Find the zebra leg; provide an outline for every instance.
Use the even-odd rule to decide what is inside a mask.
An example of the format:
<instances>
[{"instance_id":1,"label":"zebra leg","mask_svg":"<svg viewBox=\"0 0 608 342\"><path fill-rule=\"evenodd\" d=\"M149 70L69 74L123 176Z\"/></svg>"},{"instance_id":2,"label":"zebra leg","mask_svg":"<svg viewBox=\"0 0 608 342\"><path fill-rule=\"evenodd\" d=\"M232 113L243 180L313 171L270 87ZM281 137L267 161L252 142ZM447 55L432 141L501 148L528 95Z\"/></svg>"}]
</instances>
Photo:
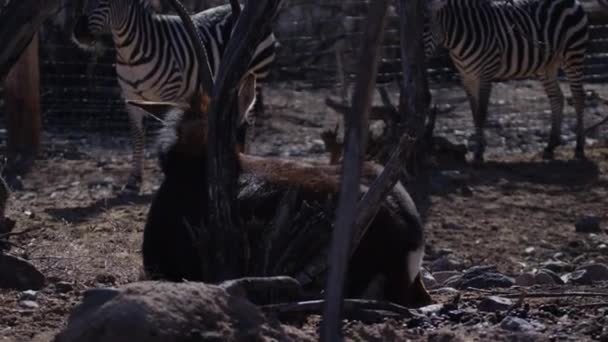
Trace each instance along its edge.
<instances>
[{"instance_id":1,"label":"zebra leg","mask_svg":"<svg viewBox=\"0 0 608 342\"><path fill-rule=\"evenodd\" d=\"M582 84L582 73L579 67L571 67L565 69L565 73L570 83L570 86L577 119L576 136L575 158L582 160L586 159L584 150L585 144L584 120L585 96L584 88Z\"/></svg>"},{"instance_id":2,"label":"zebra leg","mask_svg":"<svg viewBox=\"0 0 608 342\"><path fill-rule=\"evenodd\" d=\"M549 99L551 110L551 130L548 144L543 153L543 158L549 160L554 158L554 149L562 143L561 138L561 130L563 118L564 100L564 96L557 79L557 69L546 72L542 80L545 91Z\"/></svg>"},{"instance_id":3,"label":"zebra leg","mask_svg":"<svg viewBox=\"0 0 608 342\"><path fill-rule=\"evenodd\" d=\"M464 82L465 89L469 100L475 128L474 140L475 140L474 158L473 163L478 164L483 163L486 144L484 129L487 119L489 99L491 92L491 83L482 81L478 79L470 79Z\"/></svg>"},{"instance_id":4,"label":"zebra leg","mask_svg":"<svg viewBox=\"0 0 608 342\"><path fill-rule=\"evenodd\" d=\"M132 169L126 184L124 190L137 192L139 191L142 183L144 153L145 137L145 130L143 124L143 119L145 114L142 109L131 105L127 105L131 131L131 135L133 147L132 162Z\"/></svg>"}]
</instances>

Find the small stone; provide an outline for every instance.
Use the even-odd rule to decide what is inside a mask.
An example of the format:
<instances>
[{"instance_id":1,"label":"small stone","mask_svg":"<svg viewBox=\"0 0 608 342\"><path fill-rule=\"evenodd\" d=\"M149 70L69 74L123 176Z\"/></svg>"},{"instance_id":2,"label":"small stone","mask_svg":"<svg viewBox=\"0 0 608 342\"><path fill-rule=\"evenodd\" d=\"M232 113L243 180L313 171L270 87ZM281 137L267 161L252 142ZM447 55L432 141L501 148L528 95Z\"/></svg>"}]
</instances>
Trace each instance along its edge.
<instances>
[{"instance_id":1,"label":"small stone","mask_svg":"<svg viewBox=\"0 0 608 342\"><path fill-rule=\"evenodd\" d=\"M458 224L452 223L445 223L441 226L445 229L448 230L454 230L459 231L464 229L464 226Z\"/></svg>"},{"instance_id":2,"label":"small stone","mask_svg":"<svg viewBox=\"0 0 608 342\"><path fill-rule=\"evenodd\" d=\"M512 278L497 272L495 266L478 266L468 269L470 270L465 271L460 282L456 284L458 288L464 289L469 287L482 289L493 288L502 288L514 286L516 281Z\"/></svg>"},{"instance_id":3,"label":"small stone","mask_svg":"<svg viewBox=\"0 0 608 342\"><path fill-rule=\"evenodd\" d=\"M442 304L432 304L422 307L418 308L419 311L424 314L430 315L438 312L444 308L444 305Z\"/></svg>"},{"instance_id":4,"label":"small stone","mask_svg":"<svg viewBox=\"0 0 608 342\"><path fill-rule=\"evenodd\" d=\"M544 330L545 327L539 323L532 323L525 320L521 318L509 316L503 319L500 324L501 328L509 331L518 332L528 332L536 330Z\"/></svg>"},{"instance_id":5,"label":"small stone","mask_svg":"<svg viewBox=\"0 0 608 342\"><path fill-rule=\"evenodd\" d=\"M114 275L108 274L100 274L96 276L96 279L95 279L97 283L106 284L115 284L116 282L116 278Z\"/></svg>"},{"instance_id":6,"label":"small stone","mask_svg":"<svg viewBox=\"0 0 608 342\"><path fill-rule=\"evenodd\" d=\"M515 278L515 284L519 286L526 287L532 286L536 284L535 276L534 274L530 272L526 272L521 274Z\"/></svg>"},{"instance_id":7,"label":"small stone","mask_svg":"<svg viewBox=\"0 0 608 342\"><path fill-rule=\"evenodd\" d=\"M540 272L534 275L535 283L539 285L555 285L556 283L554 280L548 273L544 272Z\"/></svg>"},{"instance_id":8,"label":"small stone","mask_svg":"<svg viewBox=\"0 0 608 342\"><path fill-rule=\"evenodd\" d=\"M449 271L462 269L463 266L462 263L455 259L447 256L444 256L434 261L431 265L431 269L433 272L442 271Z\"/></svg>"},{"instance_id":9,"label":"small stone","mask_svg":"<svg viewBox=\"0 0 608 342\"><path fill-rule=\"evenodd\" d=\"M549 276L552 280L552 283L547 280L542 280L547 282L546 284L556 284L561 285L565 284L565 283L558 274L548 269L540 269L536 275L536 280L538 284L545 284L545 283L541 282L538 277L540 276L543 277Z\"/></svg>"},{"instance_id":10,"label":"small stone","mask_svg":"<svg viewBox=\"0 0 608 342\"><path fill-rule=\"evenodd\" d=\"M461 275L462 273L458 271L438 271L440 272L435 272L434 271L433 276L439 285L443 285L446 281L452 277Z\"/></svg>"},{"instance_id":11,"label":"small stone","mask_svg":"<svg viewBox=\"0 0 608 342\"><path fill-rule=\"evenodd\" d=\"M21 300L28 300L35 301L37 298L37 292L33 290L27 290L22 292L21 291L19 298Z\"/></svg>"},{"instance_id":12,"label":"small stone","mask_svg":"<svg viewBox=\"0 0 608 342\"><path fill-rule=\"evenodd\" d=\"M559 273L569 272L573 270L574 268L572 265L562 261L549 261L542 264L543 268L546 269L550 270L554 272Z\"/></svg>"},{"instance_id":13,"label":"small stone","mask_svg":"<svg viewBox=\"0 0 608 342\"><path fill-rule=\"evenodd\" d=\"M434 293L438 294L447 295L456 295L460 293L460 291L452 287L442 287L437 289L436 290L435 288Z\"/></svg>"},{"instance_id":14,"label":"small stone","mask_svg":"<svg viewBox=\"0 0 608 342\"><path fill-rule=\"evenodd\" d=\"M55 289L57 293L67 293L73 290L73 286L71 283L63 281L55 283Z\"/></svg>"},{"instance_id":15,"label":"small stone","mask_svg":"<svg viewBox=\"0 0 608 342\"><path fill-rule=\"evenodd\" d=\"M39 308L39 306L35 301L29 300L23 300L19 302L19 304L22 308L30 310L34 310Z\"/></svg>"},{"instance_id":16,"label":"small stone","mask_svg":"<svg viewBox=\"0 0 608 342\"><path fill-rule=\"evenodd\" d=\"M513 304L513 303L510 299L497 296L491 296L486 298L485 298L480 302L478 306L478 310L485 312L491 312L504 311L509 309Z\"/></svg>"},{"instance_id":17,"label":"small stone","mask_svg":"<svg viewBox=\"0 0 608 342\"><path fill-rule=\"evenodd\" d=\"M594 282L601 281L608 281L608 266L601 264L591 264L577 268L569 277L570 281L575 284L590 285Z\"/></svg>"},{"instance_id":18,"label":"small stone","mask_svg":"<svg viewBox=\"0 0 608 342\"><path fill-rule=\"evenodd\" d=\"M576 232L581 233L598 233L602 232L600 225L600 218L596 216L582 216L577 219L575 223Z\"/></svg>"},{"instance_id":19,"label":"small stone","mask_svg":"<svg viewBox=\"0 0 608 342\"><path fill-rule=\"evenodd\" d=\"M421 275L422 273L422 279L424 286L428 289L433 289L437 287L438 287L438 283L431 273L425 270L422 270Z\"/></svg>"},{"instance_id":20,"label":"small stone","mask_svg":"<svg viewBox=\"0 0 608 342\"><path fill-rule=\"evenodd\" d=\"M531 254L536 250L535 247L530 247L526 248L524 252L526 253L524 254Z\"/></svg>"}]
</instances>

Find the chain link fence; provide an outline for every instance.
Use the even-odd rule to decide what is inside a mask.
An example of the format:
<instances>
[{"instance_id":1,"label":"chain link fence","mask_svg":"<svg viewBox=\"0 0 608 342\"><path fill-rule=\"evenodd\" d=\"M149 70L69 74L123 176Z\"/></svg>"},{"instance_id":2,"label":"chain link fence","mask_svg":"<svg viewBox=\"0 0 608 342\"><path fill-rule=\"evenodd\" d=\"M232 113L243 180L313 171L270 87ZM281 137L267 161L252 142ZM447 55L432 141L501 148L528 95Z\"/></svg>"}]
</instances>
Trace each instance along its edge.
<instances>
[{"instance_id":1,"label":"chain link fence","mask_svg":"<svg viewBox=\"0 0 608 342\"><path fill-rule=\"evenodd\" d=\"M52 22L47 23L39 35L43 126L46 132L68 134L80 136L95 132L117 136L127 136L129 128L126 112L114 71L114 52L110 36L106 37L94 51L81 51L70 39L70 13L62 13ZM268 88L283 88L286 83L303 91L314 90L314 94L325 94L317 90L324 89L345 96L357 69L356 62L365 23L368 0L287 0L275 23L275 32L280 43L276 64L266 84ZM548 129L548 103L539 82L519 81L496 84L491 100L490 127L498 127L511 133L494 136L504 144L518 134L520 128L527 129L533 126L542 131ZM457 74L445 53L441 53L427 64L435 104L439 107L438 132L466 139L472 124L466 99ZM608 87L603 85L608 79L608 26L594 24L591 28L591 45L585 68L585 80L588 88L603 98L608 98ZM389 87L397 100L397 83L400 77L400 60L398 22L395 5L391 7L379 71L378 83ZM597 98L586 116L590 124L600 119L604 105ZM186 2L192 11L228 2L215 0ZM4 131L4 107L0 105L0 132ZM152 0L157 9L164 12L162 1ZM539 132L539 142L547 135ZM566 116L572 118L570 107ZM604 130L596 136L606 135Z\"/></svg>"}]
</instances>

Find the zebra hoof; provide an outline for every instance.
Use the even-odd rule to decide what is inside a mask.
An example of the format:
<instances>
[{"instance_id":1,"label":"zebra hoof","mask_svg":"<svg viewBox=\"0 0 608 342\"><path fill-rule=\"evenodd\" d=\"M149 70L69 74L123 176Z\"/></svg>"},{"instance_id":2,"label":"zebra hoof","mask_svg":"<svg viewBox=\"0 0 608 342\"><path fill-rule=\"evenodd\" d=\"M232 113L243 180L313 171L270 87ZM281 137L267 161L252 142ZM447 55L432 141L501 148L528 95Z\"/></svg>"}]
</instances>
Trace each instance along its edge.
<instances>
[{"instance_id":1,"label":"zebra hoof","mask_svg":"<svg viewBox=\"0 0 608 342\"><path fill-rule=\"evenodd\" d=\"M127 182L123 188L122 187L122 192L127 193L137 193L140 191L142 182L141 177L134 176L130 176Z\"/></svg>"},{"instance_id":2,"label":"zebra hoof","mask_svg":"<svg viewBox=\"0 0 608 342\"><path fill-rule=\"evenodd\" d=\"M586 161L587 159L587 157L585 155L584 150L578 150L578 148L575 152L575 159L582 161Z\"/></svg>"}]
</instances>

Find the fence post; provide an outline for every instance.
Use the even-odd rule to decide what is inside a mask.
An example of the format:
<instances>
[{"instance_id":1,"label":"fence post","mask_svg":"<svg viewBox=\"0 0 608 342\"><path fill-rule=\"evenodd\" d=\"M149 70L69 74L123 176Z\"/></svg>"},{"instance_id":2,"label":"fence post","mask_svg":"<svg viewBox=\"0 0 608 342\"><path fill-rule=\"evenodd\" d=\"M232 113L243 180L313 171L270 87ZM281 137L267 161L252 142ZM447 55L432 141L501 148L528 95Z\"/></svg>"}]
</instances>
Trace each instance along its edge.
<instances>
[{"instance_id":1,"label":"fence post","mask_svg":"<svg viewBox=\"0 0 608 342\"><path fill-rule=\"evenodd\" d=\"M27 47L9 72L5 80L4 93L8 133L7 146L8 158L12 171L20 173L26 171L40 151L41 116L40 93L40 82L38 45L39 45L37 32Z\"/></svg>"}]
</instances>

